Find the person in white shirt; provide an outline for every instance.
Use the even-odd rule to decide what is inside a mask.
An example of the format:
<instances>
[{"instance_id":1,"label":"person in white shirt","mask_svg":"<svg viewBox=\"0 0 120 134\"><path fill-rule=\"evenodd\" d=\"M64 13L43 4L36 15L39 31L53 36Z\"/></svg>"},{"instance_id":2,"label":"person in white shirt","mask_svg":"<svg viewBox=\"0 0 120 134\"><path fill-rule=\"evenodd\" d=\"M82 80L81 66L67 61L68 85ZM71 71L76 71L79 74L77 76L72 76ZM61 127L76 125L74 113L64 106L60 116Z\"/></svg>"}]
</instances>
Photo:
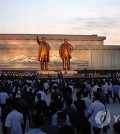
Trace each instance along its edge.
<instances>
[{"instance_id":1,"label":"person in white shirt","mask_svg":"<svg viewBox=\"0 0 120 134\"><path fill-rule=\"evenodd\" d=\"M0 103L1 107L2 105L6 105L6 101L9 97L9 95L4 91L4 87L0 87L2 88L2 92L0 94Z\"/></svg>"},{"instance_id":2,"label":"person in white shirt","mask_svg":"<svg viewBox=\"0 0 120 134\"><path fill-rule=\"evenodd\" d=\"M43 86L44 91L47 95L47 93L49 89L49 83L47 82L45 82Z\"/></svg>"},{"instance_id":3,"label":"person in white shirt","mask_svg":"<svg viewBox=\"0 0 120 134\"><path fill-rule=\"evenodd\" d=\"M95 119L97 118L95 118L97 114L101 111L105 111L105 106L99 101L100 97L100 94L98 92L94 92L93 97L94 95L94 101L90 106L88 110L88 114L87 118L89 119L90 115L91 117L91 125L93 129L94 134L100 134L101 130L101 126L97 123Z\"/></svg>"},{"instance_id":4,"label":"person in white shirt","mask_svg":"<svg viewBox=\"0 0 120 134\"><path fill-rule=\"evenodd\" d=\"M99 89L98 81L96 79L94 82L94 86L93 86L92 90L93 94L95 92L97 92L98 87Z\"/></svg>"},{"instance_id":5,"label":"person in white shirt","mask_svg":"<svg viewBox=\"0 0 120 134\"><path fill-rule=\"evenodd\" d=\"M16 110L17 102L15 100L11 101L11 103L12 111L8 114L5 122L5 126L7 127L7 134L22 134L22 125L24 121L23 120L23 115L19 112Z\"/></svg>"},{"instance_id":6,"label":"person in white shirt","mask_svg":"<svg viewBox=\"0 0 120 134\"><path fill-rule=\"evenodd\" d=\"M106 82L104 82L102 88L103 93L105 94L107 103L109 104L109 100L108 91L108 83Z\"/></svg>"},{"instance_id":7,"label":"person in white shirt","mask_svg":"<svg viewBox=\"0 0 120 134\"><path fill-rule=\"evenodd\" d=\"M89 81L88 80L85 84L86 90L88 93L90 100L91 98L91 91L92 87Z\"/></svg>"},{"instance_id":8,"label":"person in white shirt","mask_svg":"<svg viewBox=\"0 0 120 134\"><path fill-rule=\"evenodd\" d=\"M88 115L88 110L92 102L92 100L88 98L88 92L84 92L83 95L82 101L83 100L84 100L86 105L86 109L84 110L85 114L85 117L89 116Z\"/></svg>"},{"instance_id":9,"label":"person in white shirt","mask_svg":"<svg viewBox=\"0 0 120 134\"><path fill-rule=\"evenodd\" d=\"M108 97L110 97L113 101L113 97L112 94L113 96L112 92L113 90L113 86L111 82L108 82Z\"/></svg>"}]
</instances>

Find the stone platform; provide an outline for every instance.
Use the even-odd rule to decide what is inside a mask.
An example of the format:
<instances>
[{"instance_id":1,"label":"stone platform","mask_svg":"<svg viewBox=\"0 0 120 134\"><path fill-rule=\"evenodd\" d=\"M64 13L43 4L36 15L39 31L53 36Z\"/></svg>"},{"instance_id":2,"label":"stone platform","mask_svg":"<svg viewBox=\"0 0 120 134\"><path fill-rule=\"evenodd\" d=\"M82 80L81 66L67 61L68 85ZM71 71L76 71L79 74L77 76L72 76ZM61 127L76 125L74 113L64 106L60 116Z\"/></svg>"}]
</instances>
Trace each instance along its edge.
<instances>
[{"instance_id":1,"label":"stone platform","mask_svg":"<svg viewBox=\"0 0 120 134\"><path fill-rule=\"evenodd\" d=\"M38 74L45 75L55 75L59 74L66 75L73 75L77 74L77 71L71 70L62 70L58 71L50 70L41 70L36 72L40 73Z\"/></svg>"},{"instance_id":2,"label":"stone platform","mask_svg":"<svg viewBox=\"0 0 120 134\"><path fill-rule=\"evenodd\" d=\"M64 74L67 75L65 74L72 75L77 74L77 71L71 70L61 70L60 72L64 75Z\"/></svg>"},{"instance_id":3,"label":"stone platform","mask_svg":"<svg viewBox=\"0 0 120 134\"><path fill-rule=\"evenodd\" d=\"M39 71L36 72L43 75L53 75L57 74L57 72L52 70L41 70Z\"/></svg>"}]
</instances>

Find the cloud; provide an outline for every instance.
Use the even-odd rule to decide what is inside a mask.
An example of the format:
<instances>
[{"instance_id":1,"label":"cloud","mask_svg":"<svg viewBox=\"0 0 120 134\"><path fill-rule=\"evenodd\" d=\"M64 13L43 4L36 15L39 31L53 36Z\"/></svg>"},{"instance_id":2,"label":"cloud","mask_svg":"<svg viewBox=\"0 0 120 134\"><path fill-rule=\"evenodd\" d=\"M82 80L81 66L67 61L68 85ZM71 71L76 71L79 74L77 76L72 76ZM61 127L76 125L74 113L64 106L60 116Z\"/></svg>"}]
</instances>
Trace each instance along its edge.
<instances>
[{"instance_id":1,"label":"cloud","mask_svg":"<svg viewBox=\"0 0 120 134\"><path fill-rule=\"evenodd\" d=\"M110 17L112 18L108 17L96 17L98 18L95 17L91 18L77 18L66 20L66 22L64 22L69 24L67 25L72 25L70 24L75 25L71 27L74 29L78 28L82 26L83 27L85 27L90 28L88 27L95 28L109 28L116 27L120 27L120 20L118 17L116 20L116 17Z\"/></svg>"}]
</instances>

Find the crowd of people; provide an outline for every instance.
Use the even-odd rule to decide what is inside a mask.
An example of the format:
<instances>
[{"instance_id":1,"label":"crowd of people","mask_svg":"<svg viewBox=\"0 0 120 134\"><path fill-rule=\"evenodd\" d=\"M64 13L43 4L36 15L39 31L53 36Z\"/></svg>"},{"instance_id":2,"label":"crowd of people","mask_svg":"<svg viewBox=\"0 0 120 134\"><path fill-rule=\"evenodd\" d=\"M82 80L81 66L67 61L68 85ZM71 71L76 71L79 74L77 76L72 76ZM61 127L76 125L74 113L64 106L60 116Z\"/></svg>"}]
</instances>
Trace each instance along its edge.
<instances>
[{"instance_id":1,"label":"crowd of people","mask_svg":"<svg viewBox=\"0 0 120 134\"><path fill-rule=\"evenodd\" d=\"M105 126L101 126L95 119L96 114L100 111L106 111L106 104L113 103L120 103L119 91L120 89L120 79L116 78L97 79L69 78L41 78L39 74L35 72L12 72L0 72L0 114L1 120L2 130L1 130L3 134L59 134L92 134L92 132L95 134L100 134L101 131L106 132L109 127L109 123ZM120 134L120 123L118 120L113 126L113 130L115 134ZM46 96L50 96L50 101L46 101ZM26 130L26 126L27 122L29 126L29 131ZM75 94L75 97L72 95Z\"/></svg>"}]
</instances>

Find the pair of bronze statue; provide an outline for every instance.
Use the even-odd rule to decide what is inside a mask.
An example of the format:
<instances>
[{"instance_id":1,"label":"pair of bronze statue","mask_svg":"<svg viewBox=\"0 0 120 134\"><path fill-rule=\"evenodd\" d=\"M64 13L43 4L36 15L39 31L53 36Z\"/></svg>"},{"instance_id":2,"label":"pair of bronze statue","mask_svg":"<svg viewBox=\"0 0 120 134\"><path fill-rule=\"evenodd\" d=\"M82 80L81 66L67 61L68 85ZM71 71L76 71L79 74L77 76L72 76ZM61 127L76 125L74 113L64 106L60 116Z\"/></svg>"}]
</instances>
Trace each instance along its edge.
<instances>
[{"instance_id":1,"label":"pair of bronze statue","mask_svg":"<svg viewBox=\"0 0 120 134\"><path fill-rule=\"evenodd\" d=\"M42 37L41 41L39 41L38 35L37 37L37 43L39 44L39 48L38 59L40 61L41 65L41 70L48 70L49 54L50 46L46 41L45 37ZM67 39L64 39L64 43L60 45L59 52L60 57L62 58L63 64L63 70L70 70L70 59L72 58L71 54L73 51L73 46L67 42Z\"/></svg>"}]
</instances>

